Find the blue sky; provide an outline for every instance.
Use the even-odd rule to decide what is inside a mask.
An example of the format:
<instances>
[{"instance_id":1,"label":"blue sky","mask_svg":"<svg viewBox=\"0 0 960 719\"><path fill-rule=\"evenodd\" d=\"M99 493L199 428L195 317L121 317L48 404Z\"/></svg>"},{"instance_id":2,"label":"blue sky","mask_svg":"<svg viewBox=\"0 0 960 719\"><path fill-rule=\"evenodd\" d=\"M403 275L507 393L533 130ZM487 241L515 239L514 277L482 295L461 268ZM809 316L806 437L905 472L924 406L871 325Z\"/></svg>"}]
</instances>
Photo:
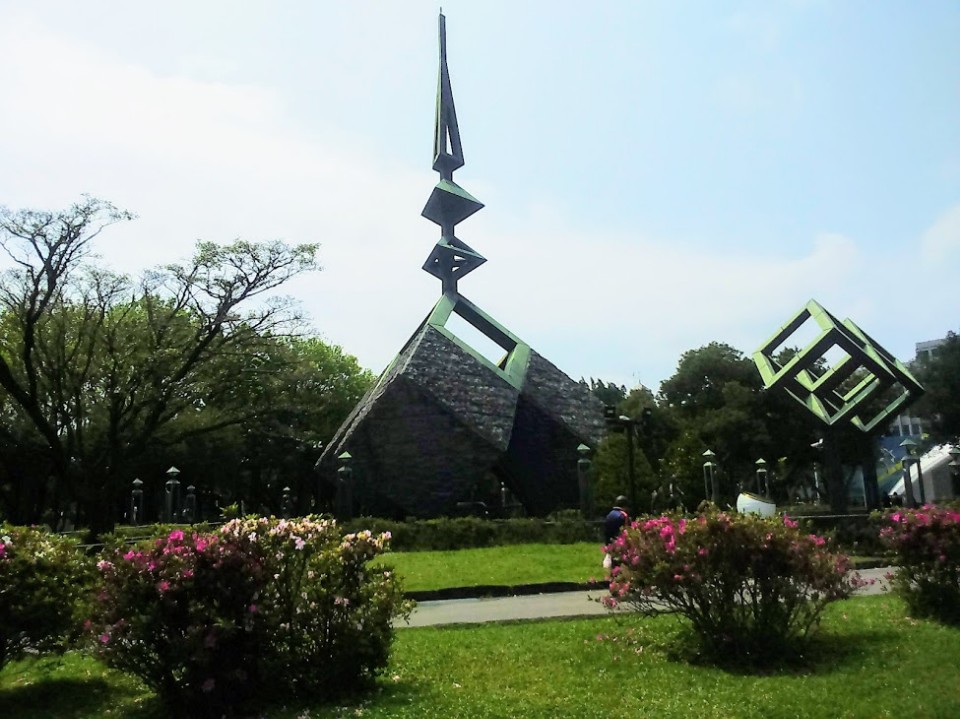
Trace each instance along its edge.
<instances>
[{"instance_id":1,"label":"blue sky","mask_svg":"<svg viewBox=\"0 0 960 719\"><path fill-rule=\"evenodd\" d=\"M447 2L449 58L466 161L456 180L488 206L458 227L458 235L490 261L461 282L461 291L568 373L654 387L673 373L681 353L718 339L750 353L810 298L856 323L903 360L913 357L913 343L960 329L960 6L953 2L830 2L825 0L746 2ZM402 2L50 2L0 2L0 168L0 203L13 207L60 207L89 192L138 213L138 221L109 231L98 244L106 262L129 272L188 257L194 240L269 239L320 243L323 271L289 285L318 331L379 372L402 345L439 295L439 283L419 269L438 237L437 227L418 216L437 176L430 171L436 67L436 3Z\"/></svg>"}]
</instances>

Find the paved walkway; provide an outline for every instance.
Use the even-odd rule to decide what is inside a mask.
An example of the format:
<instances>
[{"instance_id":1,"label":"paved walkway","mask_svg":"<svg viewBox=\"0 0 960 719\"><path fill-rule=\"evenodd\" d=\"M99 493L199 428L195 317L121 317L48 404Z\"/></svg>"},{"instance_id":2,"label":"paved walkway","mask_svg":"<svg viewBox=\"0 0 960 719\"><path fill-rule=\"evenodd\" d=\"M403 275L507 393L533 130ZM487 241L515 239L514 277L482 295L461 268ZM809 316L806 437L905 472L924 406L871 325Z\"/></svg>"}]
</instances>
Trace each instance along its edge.
<instances>
[{"instance_id":1,"label":"paved walkway","mask_svg":"<svg viewBox=\"0 0 960 719\"><path fill-rule=\"evenodd\" d=\"M474 623L599 615L607 614L608 610L597 600L606 594L605 590L599 588L594 590L492 598L453 599L419 602L408 624L401 623L397 626L417 627L469 623ZM880 594L888 585L883 576L893 568L861 569L860 574L863 578L875 582L859 590L858 595Z\"/></svg>"}]
</instances>

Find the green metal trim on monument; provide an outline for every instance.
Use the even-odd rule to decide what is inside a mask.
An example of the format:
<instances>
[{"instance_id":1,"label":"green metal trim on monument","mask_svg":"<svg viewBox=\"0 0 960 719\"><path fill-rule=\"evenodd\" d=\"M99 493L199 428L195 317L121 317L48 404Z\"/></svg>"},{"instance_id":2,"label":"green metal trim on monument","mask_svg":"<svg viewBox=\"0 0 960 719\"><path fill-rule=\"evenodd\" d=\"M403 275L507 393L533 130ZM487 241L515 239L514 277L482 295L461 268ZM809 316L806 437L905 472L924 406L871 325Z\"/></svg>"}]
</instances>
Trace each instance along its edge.
<instances>
[{"instance_id":1,"label":"green metal trim on monument","mask_svg":"<svg viewBox=\"0 0 960 719\"><path fill-rule=\"evenodd\" d=\"M437 303L425 322L431 325L517 389L522 389L531 349L527 344L462 295L445 293ZM446 328L446 324L450 316L455 313L504 350L505 354L496 365L462 339Z\"/></svg>"},{"instance_id":2,"label":"green metal trim on monument","mask_svg":"<svg viewBox=\"0 0 960 719\"><path fill-rule=\"evenodd\" d=\"M871 433L921 395L924 389L906 367L849 319L841 321L812 299L792 318L778 329L752 356L767 389L780 388L806 407L811 413L828 426L846 422L866 433ZM772 354L806 323L812 320L820 330L807 345L781 367ZM867 402L892 389L898 392L895 398L871 416L862 416ZM822 373L816 372L816 365L833 348L839 348L845 355ZM845 392L839 389L858 371L865 373L863 379Z\"/></svg>"}]
</instances>

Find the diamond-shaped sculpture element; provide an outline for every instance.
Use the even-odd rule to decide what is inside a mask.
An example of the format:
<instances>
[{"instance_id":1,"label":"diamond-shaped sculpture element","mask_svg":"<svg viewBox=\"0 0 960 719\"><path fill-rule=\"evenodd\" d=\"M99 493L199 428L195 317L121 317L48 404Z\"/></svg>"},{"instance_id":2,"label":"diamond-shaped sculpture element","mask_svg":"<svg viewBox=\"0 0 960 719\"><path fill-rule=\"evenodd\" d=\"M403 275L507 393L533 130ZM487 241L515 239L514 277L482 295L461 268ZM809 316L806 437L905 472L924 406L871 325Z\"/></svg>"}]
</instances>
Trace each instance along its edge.
<instances>
[{"instance_id":1,"label":"diamond-shaped sculpture element","mask_svg":"<svg viewBox=\"0 0 960 719\"><path fill-rule=\"evenodd\" d=\"M923 393L923 388L905 366L848 319L841 322L815 301L811 301L752 355L767 389L780 388L802 404L825 424L832 425L848 422L865 433L871 433L892 416L902 411ZM782 366L772 354L809 320L820 328L813 340ZM831 366L824 367L825 355L836 348L844 352L842 358ZM873 401L891 393L895 396L878 409Z\"/></svg>"},{"instance_id":2,"label":"diamond-shaped sculpture element","mask_svg":"<svg viewBox=\"0 0 960 719\"><path fill-rule=\"evenodd\" d=\"M422 216L430 220L444 228L446 234L452 234L452 227L467 218L485 206L451 180L441 179L433 190L422 212Z\"/></svg>"},{"instance_id":3,"label":"diamond-shaped sculpture element","mask_svg":"<svg viewBox=\"0 0 960 719\"><path fill-rule=\"evenodd\" d=\"M460 240L455 237L442 237L429 256L422 268L429 273L445 281L462 277L486 262L485 258Z\"/></svg>"},{"instance_id":4,"label":"diamond-shaped sculpture element","mask_svg":"<svg viewBox=\"0 0 960 719\"><path fill-rule=\"evenodd\" d=\"M580 499L577 478L578 444L595 447L605 431L602 404L584 386L572 380L467 299L449 292L445 294L327 446L318 466L324 481L334 482L337 457L347 450L353 457L354 496L360 513L388 516L433 516L457 514L459 503L472 501L477 488L496 480L504 483L532 514L542 515L562 506L576 507ZM486 358L451 330L448 322L454 313L505 350L499 363Z\"/></svg>"}]
</instances>

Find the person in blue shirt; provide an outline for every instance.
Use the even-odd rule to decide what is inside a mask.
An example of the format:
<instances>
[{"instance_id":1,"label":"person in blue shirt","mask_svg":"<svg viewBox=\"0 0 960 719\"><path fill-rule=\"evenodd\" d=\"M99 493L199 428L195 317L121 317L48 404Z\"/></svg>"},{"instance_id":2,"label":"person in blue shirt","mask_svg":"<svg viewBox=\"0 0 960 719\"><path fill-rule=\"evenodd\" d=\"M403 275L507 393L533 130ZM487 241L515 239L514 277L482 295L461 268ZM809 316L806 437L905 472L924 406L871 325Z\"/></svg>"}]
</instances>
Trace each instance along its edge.
<instances>
[{"instance_id":1,"label":"person in blue shirt","mask_svg":"<svg viewBox=\"0 0 960 719\"><path fill-rule=\"evenodd\" d=\"M604 523L604 529L605 543L609 544L615 540L620 534L629 521L629 514L627 508L628 499L622 495L617 497L615 505L605 518Z\"/></svg>"}]
</instances>

